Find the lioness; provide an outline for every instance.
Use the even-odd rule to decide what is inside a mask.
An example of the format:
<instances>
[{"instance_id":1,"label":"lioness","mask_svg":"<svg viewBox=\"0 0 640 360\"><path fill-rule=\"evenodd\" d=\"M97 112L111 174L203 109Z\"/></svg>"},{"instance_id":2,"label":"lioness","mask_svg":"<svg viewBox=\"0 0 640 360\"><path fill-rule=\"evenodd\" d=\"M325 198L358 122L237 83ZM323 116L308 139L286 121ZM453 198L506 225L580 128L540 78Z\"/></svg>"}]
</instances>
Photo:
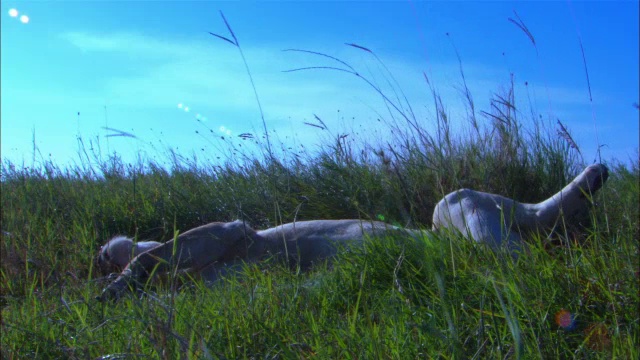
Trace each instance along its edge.
<instances>
[{"instance_id":1,"label":"lioness","mask_svg":"<svg viewBox=\"0 0 640 360\"><path fill-rule=\"evenodd\" d=\"M135 244L128 238L129 244L120 236L118 243L104 245L98 257L99 261L105 262L104 267L128 263L117 279L104 289L98 300L117 299L129 286L142 282L153 272L165 272L170 268L185 270L198 274L208 281L215 281L221 273L242 261L254 261L269 255L285 259L305 270L315 263L335 255L340 244L348 245L361 242L365 236L382 236L392 234L419 235L418 230L405 230L382 222L354 220L322 220L293 222L257 232L241 221L237 220L229 223L216 222L197 227L179 235L176 239L164 243L146 242Z\"/></svg>"},{"instance_id":2,"label":"lioness","mask_svg":"<svg viewBox=\"0 0 640 360\"><path fill-rule=\"evenodd\" d=\"M102 273L110 273L116 271L120 272L124 269L131 259L141 253L161 245L161 243L154 241L142 241L134 243L132 239L125 236L116 236L108 241L107 243L100 248L97 258L97 264Z\"/></svg>"},{"instance_id":3,"label":"lioness","mask_svg":"<svg viewBox=\"0 0 640 360\"><path fill-rule=\"evenodd\" d=\"M537 204L526 204L498 195L466 189L462 189L451 193L446 196L436 205L433 216L433 230L446 229L458 231L470 238L478 242L486 243L496 248L504 246L515 252L520 249L521 241L521 232L532 232L547 231L555 227L561 216L570 219L577 214L586 210L591 203L591 195L600 189L609 177L608 170L602 163L589 166L568 185L550 198Z\"/></svg>"}]
</instances>

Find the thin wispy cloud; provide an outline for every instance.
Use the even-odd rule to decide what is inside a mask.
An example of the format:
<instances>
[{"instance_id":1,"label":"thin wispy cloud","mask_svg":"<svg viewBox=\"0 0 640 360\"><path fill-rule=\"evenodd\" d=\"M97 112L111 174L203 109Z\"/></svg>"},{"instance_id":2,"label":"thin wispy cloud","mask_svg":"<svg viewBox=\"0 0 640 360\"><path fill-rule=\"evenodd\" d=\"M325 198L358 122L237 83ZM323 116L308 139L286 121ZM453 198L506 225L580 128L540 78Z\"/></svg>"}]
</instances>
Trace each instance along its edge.
<instances>
[{"instance_id":1,"label":"thin wispy cloud","mask_svg":"<svg viewBox=\"0 0 640 360\"><path fill-rule=\"evenodd\" d=\"M146 141L143 129L151 128L173 134L171 139L181 144L193 143L193 130L205 125L208 134L252 133L260 135L259 113L246 71L235 48L202 33L201 39L160 38L135 32L76 32L62 33L59 38L86 54L107 54L121 65L103 69L96 75L103 87L77 95L91 100L100 108L107 102L112 113L133 110L150 114L133 121L121 121L122 117L110 117L110 125L135 133L139 139ZM298 68L330 65L327 58L282 52L292 44L263 44L259 46L245 45L243 49L254 77L270 131L276 131L281 138L295 138L313 142L320 130L311 132L306 124L319 114L331 130L357 129L364 124L369 128L384 132L384 120L390 120L399 114L390 113L382 98L369 85L352 75L319 69L289 73L283 71ZM384 63L384 67L369 53L358 48L338 44L330 53L353 66L394 99L398 90L404 92L419 121L427 124L435 119L432 95L422 75L425 70L444 102L451 119L463 121L467 112L461 92L462 84L458 61L425 63L408 59L400 54L377 54ZM468 87L479 107L488 107L491 93L509 82L508 70L470 61L463 64ZM548 91L560 101L581 102L580 90L556 87ZM546 92L539 90L534 96L539 103L546 104ZM176 104L188 104L192 112L176 111ZM55 94L43 94L42 99L53 99ZM144 120L163 113L157 121ZM94 131L103 130L97 121ZM109 133L110 137L128 137ZM307 49L314 50L313 45L305 45Z\"/></svg>"},{"instance_id":2,"label":"thin wispy cloud","mask_svg":"<svg viewBox=\"0 0 640 360\"><path fill-rule=\"evenodd\" d=\"M186 52L194 48L191 46L180 46L180 44L170 42L133 32L104 33L100 34L90 32L74 31L60 34L60 38L83 51L90 52L119 52L152 56L184 56L188 55Z\"/></svg>"},{"instance_id":3,"label":"thin wispy cloud","mask_svg":"<svg viewBox=\"0 0 640 360\"><path fill-rule=\"evenodd\" d=\"M131 99L133 93L137 94L135 104L160 105L170 100L164 96L183 98L189 95L193 97L192 103L197 103L237 108L250 107L252 102L247 75L235 49L211 40L185 42L177 40L159 39L134 33L95 34L83 32L63 33L63 38L84 51L104 51L154 55L152 64L139 63L140 73L123 77L115 73L110 81L110 91L125 99ZM327 63L321 58L293 56L281 52L282 48L275 46L245 49L251 70L256 74L258 90L266 102L272 98L285 103L290 99L292 104L300 104L300 99L306 94L317 101L317 95L336 92L335 98L344 98L345 94L363 98L376 98L375 94L352 78L326 70L318 70L282 75L282 71L309 65L321 65ZM412 63L391 57L382 59L391 71L400 69L395 75L401 87L411 95L425 92L426 86L420 74L428 67L440 92L456 94L456 86L461 85L458 63L434 63L428 64ZM505 83L509 75L504 71L466 61L464 68L470 90L481 96L495 90L500 83ZM357 50L348 52L338 46L336 52L349 57L344 60L360 68L367 68L372 76L388 76L371 70L379 65L369 58L369 63L362 64L364 57ZM550 87L549 91L559 101L584 102L579 90L556 87Z\"/></svg>"},{"instance_id":4,"label":"thin wispy cloud","mask_svg":"<svg viewBox=\"0 0 640 360\"><path fill-rule=\"evenodd\" d=\"M159 39L134 33L92 34L76 32L66 34L62 37L83 51L152 55L147 57L148 61L137 59L139 71L125 76L115 73L107 80L106 95L113 105L139 107L173 107L178 102L187 102L215 124L240 131L254 131L258 126L258 111L246 71L235 49L224 42L208 39L186 42L174 39ZM393 117L378 94L371 88L355 77L327 70L311 70L286 74L282 71L307 66L321 66L327 63L325 58L310 56L292 56L281 51L282 47L272 45L244 49L263 104L268 126L286 136L294 136L298 132L309 134L303 123L315 113L322 113L331 128L339 128L382 117ZM343 60L360 69L385 91L391 92L402 90L422 121L428 121L434 114L428 87L421 75L426 64L408 62L400 57L391 56L382 59L402 89L392 89L387 86L391 81L375 59L362 51L338 46L336 51ZM458 63L428 63L433 83L444 100L453 119L462 119L466 113L461 93L462 85ZM491 93L508 81L507 71L468 62L463 64L468 86L480 106L488 105ZM581 101L579 90L553 87L550 92L564 101ZM236 113L235 118L227 118L228 113Z\"/></svg>"}]
</instances>

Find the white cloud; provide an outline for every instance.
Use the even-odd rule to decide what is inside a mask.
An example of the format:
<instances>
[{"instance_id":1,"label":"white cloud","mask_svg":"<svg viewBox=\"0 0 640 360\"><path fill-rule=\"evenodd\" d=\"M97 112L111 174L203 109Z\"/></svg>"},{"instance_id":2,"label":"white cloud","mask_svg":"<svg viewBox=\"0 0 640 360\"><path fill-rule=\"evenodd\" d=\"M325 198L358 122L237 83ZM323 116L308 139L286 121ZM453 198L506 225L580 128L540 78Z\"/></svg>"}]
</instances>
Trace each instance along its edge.
<instances>
[{"instance_id":1,"label":"white cloud","mask_svg":"<svg viewBox=\"0 0 640 360\"><path fill-rule=\"evenodd\" d=\"M68 32L60 34L60 37L83 51L90 52L120 52L134 54L153 56L164 56L187 55L184 50L189 50L194 48L187 46L181 47L180 44L158 39L140 34L131 32L125 32L105 34L100 34L84 32Z\"/></svg>"},{"instance_id":2,"label":"white cloud","mask_svg":"<svg viewBox=\"0 0 640 360\"><path fill-rule=\"evenodd\" d=\"M214 38L200 41L162 40L134 33L95 34L75 32L63 34L63 38L83 51L121 53L125 55L139 55L132 75L123 76L113 72L100 98L108 98L111 106L144 109L167 109L167 119L174 118L184 120L185 113L176 110L176 104L181 103L191 108L192 112L208 118L212 127L225 126L237 134L262 128L259 111L247 72L236 48L225 42ZM380 114L386 121L391 119L383 100L369 85L353 75L324 69L318 69L287 73L282 70L313 66L342 66L336 62L319 56L281 51L284 46L266 45L259 47L247 47L243 49L251 70L269 128L277 131L280 137L314 138L321 132L311 128L303 122L314 122L315 113L334 131L358 128L362 125L383 132L376 120ZM428 126L435 119L434 100L423 75L424 70L441 97L448 113L454 122L464 119L466 113L465 102L461 93L462 81L458 63L422 63L400 57L380 55L398 83L388 77L388 73L373 58L355 48L337 48L335 53L380 87L393 101L404 96L394 90L404 92L419 120ZM506 70L468 62L463 65L467 84L473 96L477 110L488 110L490 95L509 84L509 75ZM582 104L584 98L579 91L560 87L546 87L537 85L533 99L538 111L545 112L549 97L555 107L565 103ZM528 106L528 100L521 84L517 86L519 106ZM173 137L192 136L191 132L185 134L173 133Z\"/></svg>"}]
</instances>

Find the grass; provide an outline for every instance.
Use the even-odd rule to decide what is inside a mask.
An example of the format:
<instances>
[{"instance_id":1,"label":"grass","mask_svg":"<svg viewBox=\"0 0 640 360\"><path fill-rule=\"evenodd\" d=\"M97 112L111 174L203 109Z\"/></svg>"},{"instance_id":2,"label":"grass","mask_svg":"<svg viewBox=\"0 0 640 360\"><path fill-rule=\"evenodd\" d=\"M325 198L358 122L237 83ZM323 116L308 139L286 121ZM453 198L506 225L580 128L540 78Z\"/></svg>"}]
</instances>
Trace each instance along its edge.
<instances>
[{"instance_id":1,"label":"grass","mask_svg":"<svg viewBox=\"0 0 640 360\"><path fill-rule=\"evenodd\" d=\"M638 238L639 166L609 162L612 177L596 197L597 206L580 221L565 224L551 236L529 237L530 253L515 260L456 236L428 234L422 239L385 238L368 240L362 248L342 252L332 264L321 265L307 273L299 273L274 262L246 266L242 277L226 279L209 288L196 281L175 292L177 278L163 284L150 284L145 296L131 295L114 304L97 303L94 298L108 282L92 263L100 245L113 234L135 235L140 239L168 240L175 233L212 221L229 221L242 217L259 229L294 220L342 218L376 219L405 226L429 228L434 205L445 193L464 187L501 194L526 202L537 202L557 192L583 168L577 146L562 124L560 136L534 116L525 127L513 88L496 95L481 122L468 89L466 95L470 112L466 128L454 129L437 92L431 87L436 111L437 133L430 134L422 119L417 119L389 73L390 94L370 83L392 110L386 123L397 132L383 143L359 143L341 135L328 138L317 152L292 153L272 140L263 152L244 152L226 163L196 163L170 153L169 168L147 159L127 165L115 155L105 159L83 149L80 165L63 169L47 161L30 168L4 161L1 170L1 254L2 358L214 358L470 358L639 358ZM374 55L372 51L355 44L347 44ZM351 73L359 74L352 66L342 62Z\"/></svg>"}]
</instances>

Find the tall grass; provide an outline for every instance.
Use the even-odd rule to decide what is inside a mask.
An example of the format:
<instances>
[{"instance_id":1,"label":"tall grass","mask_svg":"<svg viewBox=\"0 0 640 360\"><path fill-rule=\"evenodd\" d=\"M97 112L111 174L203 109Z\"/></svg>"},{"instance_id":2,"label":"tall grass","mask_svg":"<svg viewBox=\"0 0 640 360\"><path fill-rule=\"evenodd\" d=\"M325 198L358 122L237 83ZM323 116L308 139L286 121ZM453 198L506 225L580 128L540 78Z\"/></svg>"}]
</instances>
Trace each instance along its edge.
<instances>
[{"instance_id":1,"label":"tall grass","mask_svg":"<svg viewBox=\"0 0 640 360\"><path fill-rule=\"evenodd\" d=\"M293 153L271 141L266 152L245 152L225 162L195 163L168 152L169 167L145 158L128 165L115 155L105 159L83 148L78 166L61 168L50 162L30 168L3 161L1 169L1 253L2 358L399 358L640 358L636 345L640 339L638 306L639 164L610 163L611 178L596 198L598 204L586 218L547 237L530 237L530 254L513 261L464 239L427 233L423 239L384 238L368 240L363 247L342 252L332 264L320 265L310 273L297 273L275 262L245 266L242 276L228 278L209 288L196 281L177 292L173 282L148 288L146 296L131 296L111 305L93 301L107 280L97 273L93 261L98 248L112 234L130 234L142 239L168 240L175 233L212 221L229 221L241 217L258 229L296 220L342 218L376 219L405 226L429 228L434 204L445 194L461 187L502 194L526 202L537 202L557 192L583 168L576 144L567 140L568 128L559 137L551 126L534 117L524 122L513 87L495 95L488 110L479 113L467 88L469 114L465 128L455 130L435 87L425 78L436 108L436 134L427 131L427 119L417 119L391 74L387 74L391 92L385 92L350 65L332 57L347 72L368 83L390 109L388 125L396 136L377 143L347 141L343 134L327 139L317 152ZM374 52L357 44L348 45L375 56Z\"/></svg>"}]
</instances>

